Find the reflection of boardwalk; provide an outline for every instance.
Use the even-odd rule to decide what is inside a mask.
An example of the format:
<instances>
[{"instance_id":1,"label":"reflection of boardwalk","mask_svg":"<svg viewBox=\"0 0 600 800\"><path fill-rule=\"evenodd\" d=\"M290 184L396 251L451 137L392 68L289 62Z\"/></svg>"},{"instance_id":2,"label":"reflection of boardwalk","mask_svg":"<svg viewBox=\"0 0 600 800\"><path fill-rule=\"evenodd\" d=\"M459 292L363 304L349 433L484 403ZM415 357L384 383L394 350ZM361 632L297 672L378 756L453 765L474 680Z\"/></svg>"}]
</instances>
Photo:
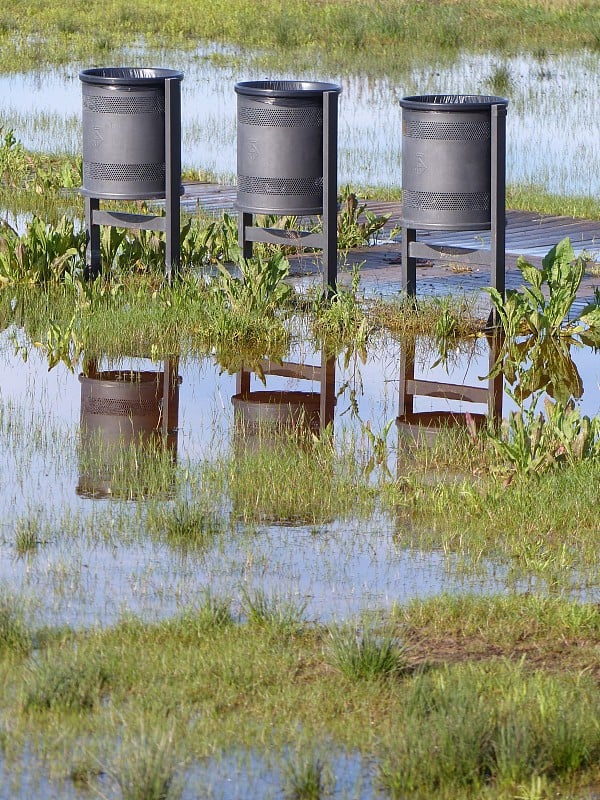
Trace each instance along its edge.
<instances>
[{"instance_id":1,"label":"reflection of boardwalk","mask_svg":"<svg viewBox=\"0 0 600 800\"><path fill-rule=\"evenodd\" d=\"M585 252L600 261L600 221L579 219L566 216L542 216L536 213L516 211L508 211L506 233L506 288L516 288L521 284L520 274L516 268L517 255L524 255L538 266L543 255L560 240L568 236L577 254ZM354 251L349 257L347 266L364 262L361 272L365 289L385 294L398 292L400 283L399 248L396 238L393 243ZM450 261L419 265L417 272L417 294L444 294L477 290L489 285L489 269L473 267L470 271L456 269ZM223 210L232 211L236 196L236 188L214 184L187 184L183 205L190 211L197 206L210 212L217 213ZM454 247L485 248L489 246L489 231L440 232L419 232L419 240ZM386 230L390 230L399 223L401 206L398 202L368 201L368 208L376 214L391 214ZM600 275L588 274L584 279L580 293L581 298L592 296L594 286L600 285ZM294 272L300 277L314 275L316 266L307 258L301 258L294 266Z\"/></svg>"}]
</instances>

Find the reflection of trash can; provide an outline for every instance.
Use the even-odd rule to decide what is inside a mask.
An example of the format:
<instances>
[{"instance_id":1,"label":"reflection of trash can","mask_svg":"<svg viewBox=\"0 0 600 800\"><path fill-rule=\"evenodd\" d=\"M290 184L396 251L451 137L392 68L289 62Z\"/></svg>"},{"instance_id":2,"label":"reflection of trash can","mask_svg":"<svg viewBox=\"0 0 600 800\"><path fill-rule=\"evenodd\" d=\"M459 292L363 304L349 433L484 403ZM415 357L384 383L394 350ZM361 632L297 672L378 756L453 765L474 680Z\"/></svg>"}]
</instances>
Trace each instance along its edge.
<instances>
[{"instance_id":1,"label":"reflection of trash can","mask_svg":"<svg viewBox=\"0 0 600 800\"><path fill-rule=\"evenodd\" d=\"M334 84L316 82L279 80L240 82L234 87L238 96L237 129L237 181L238 185L237 206L240 210L253 213L306 214L323 214L324 157L324 93L340 94L340 87ZM329 124L336 124L337 118Z\"/></svg>"},{"instance_id":2,"label":"reflection of trash can","mask_svg":"<svg viewBox=\"0 0 600 800\"><path fill-rule=\"evenodd\" d=\"M234 407L235 429L238 436L246 445L247 449L252 450L255 445L268 443L283 433L295 433L301 436L311 433L319 434L321 420L320 409L321 394L316 392L290 391L272 391L266 390L234 395L232 401Z\"/></svg>"},{"instance_id":3,"label":"reflection of trash can","mask_svg":"<svg viewBox=\"0 0 600 800\"><path fill-rule=\"evenodd\" d=\"M81 411L80 415L82 466L77 493L84 496L102 497L120 493L114 482L114 471L121 455L130 447L140 448L138 455L144 455L145 451L152 458L153 445L164 444L175 460L177 444L178 404L180 378L175 375L171 381L165 379L165 373L148 371L109 370L97 373L93 376L80 375L81 391ZM168 398L164 396L166 381L168 384Z\"/></svg>"},{"instance_id":4,"label":"reflection of trash can","mask_svg":"<svg viewBox=\"0 0 600 800\"><path fill-rule=\"evenodd\" d=\"M132 68L96 68L82 71L79 76L82 83L83 121L83 194L91 197L111 199L141 199L164 198L166 193L166 115L165 88L167 79L181 82L184 73L166 69ZM180 119L173 120L169 112L169 129L180 137Z\"/></svg>"},{"instance_id":5,"label":"reflection of trash can","mask_svg":"<svg viewBox=\"0 0 600 800\"><path fill-rule=\"evenodd\" d=\"M400 103L403 110L402 125L402 223L404 227L449 230L481 230L491 228L492 186L492 107L499 106L504 114L508 101L500 97L472 95L422 95L403 98Z\"/></svg>"}]
</instances>

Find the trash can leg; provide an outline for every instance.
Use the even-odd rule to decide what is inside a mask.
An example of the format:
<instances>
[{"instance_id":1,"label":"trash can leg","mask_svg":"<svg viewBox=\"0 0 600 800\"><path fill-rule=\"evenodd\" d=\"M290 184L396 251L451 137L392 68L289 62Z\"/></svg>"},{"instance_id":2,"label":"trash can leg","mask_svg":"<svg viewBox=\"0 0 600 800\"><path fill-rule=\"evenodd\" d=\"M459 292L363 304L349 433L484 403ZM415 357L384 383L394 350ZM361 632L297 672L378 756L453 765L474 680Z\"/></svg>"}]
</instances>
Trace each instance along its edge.
<instances>
[{"instance_id":1,"label":"trash can leg","mask_svg":"<svg viewBox=\"0 0 600 800\"><path fill-rule=\"evenodd\" d=\"M410 245L416 241L416 229L402 227L401 270L402 288L408 297L416 297L416 259L410 255Z\"/></svg>"},{"instance_id":2,"label":"trash can leg","mask_svg":"<svg viewBox=\"0 0 600 800\"><path fill-rule=\"evenodd\" d=\"M93 280L100 274L101 270L100 235L100 227L94 223L94 212L99 210L99 198L85 197L85 219L87 239L86 248L86 261L85 276L86 280Z\"/></svg>"}]
</instances>

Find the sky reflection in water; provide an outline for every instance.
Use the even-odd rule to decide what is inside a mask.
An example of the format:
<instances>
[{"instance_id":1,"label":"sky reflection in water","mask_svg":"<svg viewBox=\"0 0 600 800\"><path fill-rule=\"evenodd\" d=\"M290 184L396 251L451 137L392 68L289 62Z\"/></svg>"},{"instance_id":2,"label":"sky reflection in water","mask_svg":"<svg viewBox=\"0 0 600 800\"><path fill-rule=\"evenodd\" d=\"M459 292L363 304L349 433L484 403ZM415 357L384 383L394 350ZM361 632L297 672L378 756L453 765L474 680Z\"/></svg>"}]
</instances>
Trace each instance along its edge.
<instances>
[{"instance_id":1,"label":"sky reflection in water","mask_svg":"<svg viewBox=\"0 0 600 800\"><path fill-rule=\"evenodd\" d=\"M450 66L417 66L401 80L353 75L294 74L276 73L277 78L328 79L341 84L339 135L340 160L339 183L399 186L401 181L401 96L435 93L495 94L493 76L500 70L509 77L507 131L507 175L509 183L534 183L551 192L595 197L600 191L600 141L593 115L600 106L600 54L580 52L566 55L549 55L541 59L462 54ZM224 179L232 182L236 171L236 98L233 87L237 81L275 77L239 66L238 56L233 52L230 66L224 57L213 63L209 48L192 53L132 54L131 63L182 69L186 75L182 85L183 166L211 170ZM64 150L81 153L81 87L76 66L58 72L0 77L0 113L4 125L14 127L18 136L27 146L44 150Z\"/></svg>"},{"instance_id":2,"label":"sky reflection in water","mask_svg":"<svg viewBox=\"0 0 600 800\"><path fill-rule=\"evenodd\" d=\"M235 533L200 555L178 553L162 543L139 537L140 521L138 504L114 500L94 500L78 496L76 489L81 479L76 446L82 394L79 378L60 367L48 372L45 360L33 349L26 363L13 354L6 331L2 336L3 385L0 390L0 404L17 410L33 430L41 419L49 434L45 454L30 456L20 448L7 448L0 492L0 580L11 589L40 599L44 621L82 624L115 622L125 608L150 618L169 614L198 601L206 587L239 599L242 587L257 587L307 603L306 616L320 620L344 617L372 608L447 591L504 591L509 584L506 570L486 563L478 574L463 569L453 556L410 549L410 532L405 522L383 515L369 521L331 521L323 525L238 525ZM176 459L181 464L209 457L219 446L226 447L231 435L236 379L207 359L182 363ZM360 417L378 431L398 413L401 350L398 342L390 341L369 354L366 363L338 360L335 378L337 390L347 381L357 389ZM429 347L418 345L414 354L414 378L479 386L488 369L489 350L485 339L474 341L462 356L451 353L448 367L427 368L435 358ZM17 520L38 514L54 533L30 558L15 559L14 533ZM573 352L586 387L581 406L587 414L599 413L598 360L585 351ZM439 409L485 413L485 405L415 397L415 414ZM353 425L347 394L337 399L334 428L337 437ZM302 380L268 376L269 389L320 389ZM162 367L149 361L125 361L122 366L160 371ZM394 470L398 431L393 425L388 440L391 451L390 465ZM319 356L301 349L289 358L319 364ZM66 530L68 517L75 518L75 534ZM251 390L265 389L254 377ZM507 413L511 403L505 398L502 412ZM132 520L123 530L123 518Z\"/></svg>"}]
</instances>

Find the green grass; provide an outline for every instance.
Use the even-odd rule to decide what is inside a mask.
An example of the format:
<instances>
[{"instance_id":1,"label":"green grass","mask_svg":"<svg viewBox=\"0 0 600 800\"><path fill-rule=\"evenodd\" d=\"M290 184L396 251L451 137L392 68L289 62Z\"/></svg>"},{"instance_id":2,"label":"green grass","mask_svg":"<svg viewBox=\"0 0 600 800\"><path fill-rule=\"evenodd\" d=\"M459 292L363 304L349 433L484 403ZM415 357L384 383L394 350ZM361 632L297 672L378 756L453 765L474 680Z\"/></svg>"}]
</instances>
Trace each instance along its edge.
<instances>
[{"instance_id":1,"label":"green grass","mask_svg":"<svg viewBox=\"0 0 600 800\"><path fill-rule=\"evenodd\" d=\"M460 48L509 52L553 50L599 46L598 13L595 3L582 0L578 3L505 1L491 6L487 3L444 0L436 5L411 1L396 3L391 0L372 0L359 8L344 0L330 0L320 3L298 0L282 5L274 0L263 0L260 10L248 0L176 2L139 2L134 9L118 0L104 8L103 28L99 29L94 8L74 4L57 7L17 0L0 16L0 66L4 71L36 68L48 64L60 65L68 59L78 61L101 60L104 64L133 41L143 40L147 48L192 48L201 40L221 42L269 53L268 59L310 64L317 56L335 66L352 66L358 54L368 54L368 64L393 69L401 62L405 64L425 53L453 54ZM423 37L427 36L427 48L422 48Z\"/></svg>"},{"instance_id":2,"label":"green grass","mask_svg":"<svg viewBox=\"0 0 600 800\"><path fill-rule=\"evenodd\" d=\"M574 586L596 583L600 556L597 545L595 488L600 466L595 460L556 470L536 479L518 478L507 487L492 478L475 483L471 478L451 482L442 480L435 482L406 474L395 491L387 497L412 520L412 533L404 532L400 522L398 531L399 539L407 545L422 548L441 547L444 551L464 558L473 565L490 558L506 565L515 579L525 574L536 575L549 585Z\"/></svg>"},{"instance_id":3,"label":"green grass","mask_svg":"<svg viewBox=\"0 0 600 800\"><path fill-rule=\"evenodd\" d=\"M319 755L322 750L351 754L375 766L378 781L388 797L514 798L518 788L540 777L552 793L596 778L600 744L597 648L600 644L599 612L596 606L515 596L492 598L472 597L432 599L396 609L379 623L404 642L403 668L376 670L386 680L340 680L339 668L331 663L331 635L343 635L346 626L320 626L298 621L292 635L275 635L273 627L251 621L235 624L213 613L208 600L177 618L152 624L130 617L112 628L83 631L46 630L34 654L0 651L4 720L10 720L10 742L4 766L17 781L24 747L36 755L56 780L81 778L94 789L99 772L105 772L127 797L176 796L187 780L186 766L201 768L203 758L251 749L255 757L277 764L283 791L290 797L317 797L332 785L333 773Z\"/></svg>"}]
</instances>

